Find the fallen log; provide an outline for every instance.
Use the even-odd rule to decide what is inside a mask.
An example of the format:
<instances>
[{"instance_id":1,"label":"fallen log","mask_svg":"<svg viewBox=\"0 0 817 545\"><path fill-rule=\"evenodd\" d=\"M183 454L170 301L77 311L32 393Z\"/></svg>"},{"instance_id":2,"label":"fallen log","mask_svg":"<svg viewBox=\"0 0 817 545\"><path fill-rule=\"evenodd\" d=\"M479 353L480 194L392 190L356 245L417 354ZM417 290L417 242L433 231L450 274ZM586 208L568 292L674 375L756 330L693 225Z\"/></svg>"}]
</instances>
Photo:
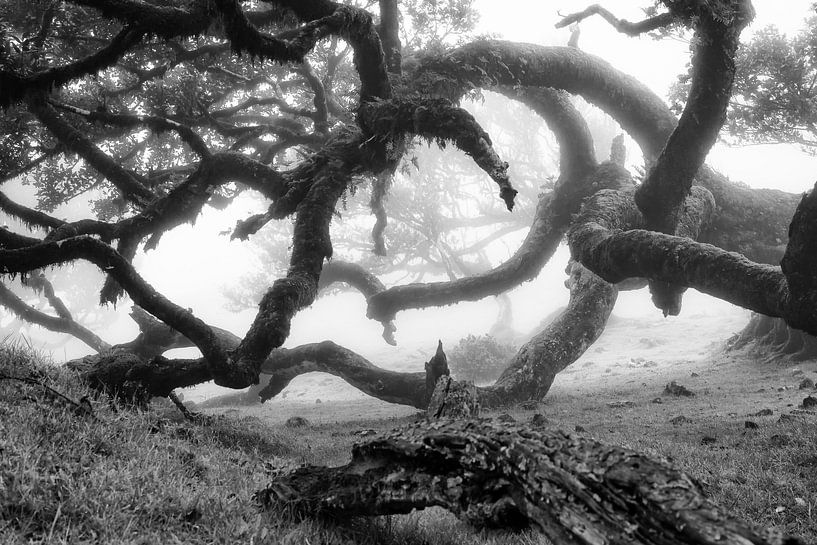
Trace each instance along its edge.
<instances>
[{"instance_id":1,"label":"fallen log","mask_svg":"<svg viewBox=\"0 0 817 545\"><path fill-rule=\"evenodd\" d=\"M706 498L702 489L693 479L667 463L622 447L606 445L593 440L554 430L534 430L523 425L502 423L501 427L482 420L443 420L420 423L353 447L351 463L335 468L308 466L279 477L255 495L263 506L283 508L297 517L321 515L334 517L369 516L406 513L432 506L441 506L477 526L520 529L533 526L557 544L597 544L795 545L802 541L739 520Z\"/></svg>"}]
</instances>

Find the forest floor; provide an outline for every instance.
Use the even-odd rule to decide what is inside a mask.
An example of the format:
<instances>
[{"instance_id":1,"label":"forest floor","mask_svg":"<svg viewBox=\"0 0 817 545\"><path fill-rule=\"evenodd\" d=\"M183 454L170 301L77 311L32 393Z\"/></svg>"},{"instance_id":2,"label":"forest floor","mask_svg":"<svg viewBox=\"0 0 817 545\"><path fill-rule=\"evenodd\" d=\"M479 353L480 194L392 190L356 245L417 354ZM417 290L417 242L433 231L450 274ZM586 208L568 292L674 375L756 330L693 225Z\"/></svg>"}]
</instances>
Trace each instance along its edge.
<instances>
[{"instance_id":1,"label":"forest floor","mask_svg":"<svg viewBox=\"0 0 817 545\"><path fill-rule=\"evenodd\" d=\"M538 534L477 531L437 508L409 515L350 521L340 526L316 521L295 522L278 513L261 512L251 498L274 474L304 464L338 465L347 462L352 444L423 417L415 409L388 404L363 396L334 377L315 374L297 378L279 398L259 406L207 409L208 424L196 424L183 420L174 408L160 407L139 413L113 409L106 401L92 397L96 418L80 417L31 386L0 381L0 543L74 543L89 542L122 543L381 543L385 545L522 544L548 543ZM817 362L764 362L762 356L744 351L724 353L723 341L746 322L745 312L722 315L703 313L682 320L613 318L604 335L584 357L560 375L546 399L535 408L488 412L482 416L495 419L505 412L517 421L530 421L535 413L545 416L545 424L668 459L701 482L713 500L745 519L801 536L808 543L817 543L817 412L799 408L806 396L817 396L815 389L799 389L805 379L817 382ZM397 369L414 369L430 356L410 349L373 356L375 363ZM88 392L60 372L50 382L76 400ZM695 395L674 395L664 390L673 380ZM285 423L294 416L307 419L307 425L292 428ZM0 353L0 372L18 372L5 361Z\"/></svg>"}]
</instances>

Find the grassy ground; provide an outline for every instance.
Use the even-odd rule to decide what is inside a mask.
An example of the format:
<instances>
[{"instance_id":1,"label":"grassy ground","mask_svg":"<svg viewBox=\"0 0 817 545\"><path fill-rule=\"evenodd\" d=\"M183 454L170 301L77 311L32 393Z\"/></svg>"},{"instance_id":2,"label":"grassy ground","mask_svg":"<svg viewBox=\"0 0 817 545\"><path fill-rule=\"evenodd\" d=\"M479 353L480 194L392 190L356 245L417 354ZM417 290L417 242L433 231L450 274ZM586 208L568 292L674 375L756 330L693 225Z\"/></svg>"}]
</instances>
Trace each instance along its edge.
<instances>
[{"instance_id":1,"label":"grassy ground","mask_svg":"<svg viewBox=\"0 0 817 545\"><path fill-rule=\"evenodd\" d=\"M261 407L213 410L208 425L186 422L173 407L159 407L142 413L124 409L95 396L58 368L32 363L26 349L0 346L0 375L32 377L77 402L87 395L93 416L42 387L13 380L0 380L0 543L190 543L319 544L370 543L418 545L547 543L540 535L477 532L438 508L410 515L351 521L341 526L311 521L295 522L280 513L261 512L251 497L275 473L304 463L337 465L346 462L351 445L372 432L384 431L416 419L416 411L367 399L352 401L278 401ZM516 420L527 421L537 412L547 417L547 424L666 457L701 481L715 500L745 518L803 536L807 542L817 542L817 416L795 409L808 392L796 388L803 377L817 378L815 362L794 366L760 365L741 355L674 360L666 357L658 362L641 357L615 358L603 343L561 377L544 403L534 409L508 411ZM693 398L664 395L663 387L673 379L697 393ZM293 414L307 418L311 424L297 429L283 424ZM772 410L768 416L746 416L764 409ZM780 415L794 413L794 418L779 423ZM746 420L756 423L758 428L746 429Z\"/></svg>"}]
</instances>

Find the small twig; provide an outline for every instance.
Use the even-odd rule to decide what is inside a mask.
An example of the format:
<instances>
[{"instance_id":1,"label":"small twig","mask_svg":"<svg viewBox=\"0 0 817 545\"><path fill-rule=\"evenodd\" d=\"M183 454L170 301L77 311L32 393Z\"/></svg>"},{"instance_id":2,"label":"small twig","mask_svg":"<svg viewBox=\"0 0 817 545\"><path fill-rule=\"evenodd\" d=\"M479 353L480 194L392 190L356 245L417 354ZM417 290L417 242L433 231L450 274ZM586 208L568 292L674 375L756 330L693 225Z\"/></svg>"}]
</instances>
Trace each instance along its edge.
<instances>
[{"instance_id":1,"label":"small twig","mask_svg":"<svg viewBox=\"0 0 817 545\"><path fill-rule=\"evenodd\" d=\"M38 380L28 377L19 377L0 373L0 380L9 380L22 382L31 385L39 386L53 396L61 399L73 406L77 414L92 416L95 420L97 418L93 413L93 409L87 396L83 396L79 401L75 401L57 390Z\"/></svg>"}]
</instances>

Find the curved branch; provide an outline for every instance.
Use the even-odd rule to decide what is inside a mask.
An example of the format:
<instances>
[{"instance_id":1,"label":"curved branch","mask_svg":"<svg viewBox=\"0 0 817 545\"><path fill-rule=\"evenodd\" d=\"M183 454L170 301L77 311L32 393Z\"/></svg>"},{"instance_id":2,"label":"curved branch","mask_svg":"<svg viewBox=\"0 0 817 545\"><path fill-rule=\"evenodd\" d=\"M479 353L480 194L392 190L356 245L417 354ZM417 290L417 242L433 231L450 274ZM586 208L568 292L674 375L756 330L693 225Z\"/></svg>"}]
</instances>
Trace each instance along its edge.
<instances>
[{"instance_id":1,"label":"curved branch","mask_svg":"<svg viewBox=\"0 0 817 545\"><path fill-rule=\"evenodd\" d=\"M50 330L69 334L82 341L93 349L99 352L107 349L111 346L95 334L72 319L70 315L54 317L37 310L28 305L7 288L4 284L0 283L0 303L25 321L39 325Z\"/></svg>"},{"instance_id":2,"label":"curved branch","mask_svg":"<svg viewBox=\"0 0 817 545\"><path fill-rule=\"evenodd\" d=\"M491 295L496 295L534 278L556 250L567 229L567 225L557 226L555 218L562 209L557 208L553 194L547 194L541 198L536 210L533 223L525 239L511 258L490 270L480 274L445 282L418 283L391 287L368 298L367 317L381 321L393 319L398 311L407 309L452 304L463 301L478 300Z\"/></svg>"},{"instance_id":3,"label":"curved branch","mask_svg":"<svg viewBox=\"0 0 817 545\"><path fill-rule=\"evenodd\" d=\"M101 150L83 134L61 118L53 108L41 97L28 99L29 109L54 135L66 148L78 154L122 192L123 197L141 206L147 205L154 197L153 192L149 189L131 172L124 168Z\"/></svg>"},{"instance_id":4,"label":"curved branch","mask_svg":"<svg viewBox=\"0 0 817 545\"><path fill-rule=\"evenodd\" d=\"M602 334L617 299L618 288L600 278L577 263L573 263L569 268L570 274L568 282L570 297L567 307L543 330L523 345L494 384L478 391L481 406L501 406L516 402L542 399L549 390L557 374L578 359Z\"/></svg>"},{"instance_id":5,"label":"curved branch","mask_svg":"<svg viewBox=\"0 0 817 545\"><path fill-rule=\"evenodd\" d=\"M480 40L458 48L447 54L425 60L413 76L413 88L418 92L431 96L443 96L455 101L472 88L490 88L501 86L551 87L580 95L609 114L637 141L648 157L657 157L677 122L662 100L640 81L619 71L604 60L572 47L553 47L493 40Z\"/></svg>"},{"instance_id":6,"label":"curved branch","mask_svg":"<svg viewBox=\"0 0 817 545\"><path fill-rule=\"evenodd\" d=\"M522 244L512 257L497 267L483 273L447 282L426 283L392 287L369 299L368 316L379 320L390 319L400 310L450 304L465 300L477 300L490 295L496 295L534 277L554 253L565 233L572 214L578 212L581 200L602 187L620 187L630 183L627 173L611 165L604 165L597 170L593 145L586 123L565 94L550 89L512 88L501 87L499 91L526 104L542 116L554 132L560 145L560 176L552 194L543 195L537 206L529 232Z\"/></svg>"},{"instance_id":7,"label":"curved branch","mask_svg":"<svg viewBox=\"0 0 817 545\"><path fill-rule=\"evenodd\" d=\"M741 11L727 23L709 12L699 17L695 36L697 45L692 59L693 71L689 96L678 124L668 139L653 168L637 190L635 196L636 202L647 219L647 228L666 233L674 234L681 206L691 187L695 176L717 138L725 119L735 72L735 56L739 43L740 32L751 20L753 14L749 0L740 0Z\"/></svg>"},{"instance_id":8,"label":"curved branch","mask_svg":"<svg viewBox=\"0 0 817 545\"><path fill-rule=\"evenodd\" d=\"M124 28L112 39L110 44L92 55L66 65L47 69L41 72L27 76L21 76L5 70L0 71L0 107L7 108L13 103L21 100L29 94L37 94L48 92L55 87L59 87L72 80L95 73L114 64L135 45L139 43L144 35L144 31L140 29Z\"/></svg>"},{"instance_id":9,"label":"curved branch","mask_svg":"<svg viewBox=\"0 0 817 545\"><path fill-rule=\"evenodd\" d=\"M635 78L621 72L602 59L571 47L551 47L492 40L482 40L461 47L447 54L424 61L413 76L414 88L419 92L456 100L468 90L476 87L515 86L553 87L580 95L612 116L638 144L649 162L661 153L678 121L660 97ZM701 239L729 250L738 251L757 260L771 263L780 259L787 236L787 223L799 199L797 195L774 190L756 190L733 184L722 175L705 166L698 173L698 182L712 192L720 212L701 233Z\"/></svg>"},{"instance_id":10,"label":"curved branch","mask_svg":"<svg viewBox=\"0 0 817 545\"><path fill-rule=\"evenodd\" d=\"M573 183L566 181L584 175L597 165L594 143L590 130L582 114L576 109L567 93L550 88L520 87L499 86L493 89L507 97L526 105L540 116L554 134L559 147L559 165L561 184Z\"/></svg>"},{"instance_id":11,"label":"curved branch","mask_svg":"<svg viewBox=\"0 0 817 545\"><path fill-rule=\"evenodd\" d=\"M517 192L511 185L508 175L508 164L502 161L494 149L489 136L470 113L453 105L450 101L443 99L395 99L390 101L380 101L362 106L358 114L366 128L380 138L392 138L404 135L415 135L441 143L451 141L461 150L471 157L480 168L485 171L500 188L500 195L509 211L513 209L514 199Z\"/></svg>"},{"instance_id":12,"label":"curved branch","mask_svg":"<svg viewBox=\"0 0 817 545\"><path fill-rule=\"evenodd\" d=\"M304 345L291 349L280 348L272 352L268 361L262 367L263 372L271 375L268 383L259 393L260 400L265 401L280 393L295 377L308 372L325 372L339 377L365 393L388 402L413 406L424 411L427 406L430 393L426 389L426 372L409 373L397 372L379 368L358 354L330 341Z\"/></svg>"},{"instance_id":13,"label":"curved branch","mask_svg":"<svg viewBox=\"0 0 817 545\"><path fill-rule=\"evenodd\" d=\"M796 267L790 271L793 285L804 287L803 291L792 293L787 278L779 268L752 262L741 255L685 238L637 229L642 219L632 197L622 192L600 191L589 200L568 236L572 254L584 265L609 282L618 282L627 278L640 276L677 285L692 287L702 292L768 316L781 317L791 326L817 335L817 290L808 282L800 285L794 271L803 272ZM795 230L805 222L814 222L813 211L808 203L813 202L814 196L797 209L803 212L791 228Z\"/></svg>"},{"instance_id":14,"label":"curved branch","mask_svg":"<svg viewBox=\"0 0 817 545\"><path fill-rule=\"evenodd\" d=\"M344 282L361 292L367 300L371 297L383 291L385 287L379 279L359 265L339 260L331 260L324 263L317 290L325 289L335 282ZM394 334L396 327L392 321L383 319L383 337L389 345L396 345Z\"/></svg>"},{"instance_id":15,"label":"curved branch","mask_svg":"<svg viewBox=\"0 0 817 545\"><path fill-rule=\"evenodd\" d=\"M563 28L579 22L591 16L596 15L600 16L619 32L632 37L664 27L671 25L677 21L677 17L668 12L657 15L635 23L629 21L624 19L620 19L603 7L598 4L593 4L582 11L564 16L562 20L555 25L556 28Z\"/></svg>"},{"instance_id":16,"label":"curved branch","mask_svg":"<svg viewBox=\"0 0 817 545\"><path fill-rule=\"evenodd\" d=\"M215 370L215 374L227 365L227 357L211 329L189 311L173 303L157 292L138 274L130 263L109 246L89 236L85 235L53 242L47 242L15 250L0 250L0 274L20 273L52 265L83 259L91 262L114 279L124 288L136 303L164 322L180 332L193 341L205 356L208 366Z\"/></svg>"}]
</instances>

